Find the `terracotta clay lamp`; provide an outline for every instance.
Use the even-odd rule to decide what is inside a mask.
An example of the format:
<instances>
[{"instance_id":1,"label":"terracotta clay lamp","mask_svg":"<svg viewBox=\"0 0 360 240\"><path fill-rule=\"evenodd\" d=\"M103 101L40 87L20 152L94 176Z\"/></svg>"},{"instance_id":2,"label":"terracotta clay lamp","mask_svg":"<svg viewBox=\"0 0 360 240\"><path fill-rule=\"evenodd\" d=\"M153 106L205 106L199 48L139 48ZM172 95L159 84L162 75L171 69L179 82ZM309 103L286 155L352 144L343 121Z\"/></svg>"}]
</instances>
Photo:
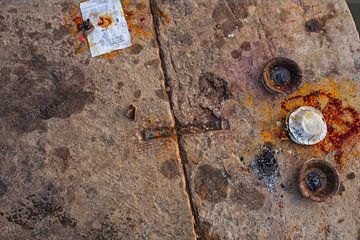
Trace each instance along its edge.
<instances>
[{"instance_id":1,"label":"terracotta clay lamp","mask_svg":"<svg viewBox=\"0 0 360 240\"><path fill-rule=\"evenodd\" d=\"M262 82L264 86L269 92L279 94L289 94L293 92L301 86L302 82L302 73L301 69L296 62L290 59L282 57L278 57L272 59L265 64L261 77Z\"/></svg>"},{"instance_id":2,"label":"terracotta clay lamp","mask_svg":"<svg viewBox=\"0 0 360 240\"><path fill-rule=\"evenodd\" d=\"M299 184L300 190L303 196L317 202L321 202L326 201L330 199L338 192L339 186L339 177L337 172L335 168L328 162L323 160L316 159L312 159L305 162L299 174Z\"/></svg>"}]
</instances>

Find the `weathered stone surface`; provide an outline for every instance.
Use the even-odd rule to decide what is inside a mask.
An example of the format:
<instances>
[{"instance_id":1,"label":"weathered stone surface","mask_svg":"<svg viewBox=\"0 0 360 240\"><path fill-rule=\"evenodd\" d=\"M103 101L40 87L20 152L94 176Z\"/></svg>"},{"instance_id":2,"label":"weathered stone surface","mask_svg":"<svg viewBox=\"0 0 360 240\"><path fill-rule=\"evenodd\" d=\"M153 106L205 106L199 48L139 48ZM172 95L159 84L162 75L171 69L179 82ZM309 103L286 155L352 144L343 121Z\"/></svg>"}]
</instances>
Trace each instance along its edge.
<instances>
[{"instance_id":1,"label":"weathered stone surface","mask_svg":"<svg viewBox=\"0 0 360 240\"><path fill-rule=\"evenodd\" d=\"M360 165L358 160L360 154L358 114L360 101L359 38L345 1L214 1L167 1L155 0L153 6L161 13L158 17L158 30L166 81L171 90L171 102L181 135L181 148L196 217L197 233L204 239L350 239L358 237L359 201L359 183L345 178L349 172L359 173ZM325 158L338 167L345 191L328 202L319 204L301 197L297 184L297 173L303 162L314 157ZM304 147L292 143L283 132L286 113L300 104L315 106L325 114L330 132L323 144ZM265 62L278 55L295 60L303 69L303 84L299 90L288 96L269 94L262 85L259 77ZM256 157L262 154L265 142L272 142L277 164L273 175L265 176L256 164ZM226 119L229 129L220 126Z\"/></svg>"},{"instance_id":2,"label":"weathered stone surface","mask_svg":"<svg viewBox=\"0 0 360 240\"><path fill-rule=\"evenodd\" d=\"M163 97L164 83L149 5L147 1L124 2L124 9L129 14L129 25L132 29L133 47L103 57L91 58L88 50L79 41L72 18L78 16L78 1L0 1L0 73L0 157L1 161L0 176L0 239L194 239L193 223L176 137L172 135L162 136L145 141L141 133L148 129L174 129L174 122L167 97ZM127 117L126 113L130 104L136 108L135 117Z\"/></svg>"}]
</instances>

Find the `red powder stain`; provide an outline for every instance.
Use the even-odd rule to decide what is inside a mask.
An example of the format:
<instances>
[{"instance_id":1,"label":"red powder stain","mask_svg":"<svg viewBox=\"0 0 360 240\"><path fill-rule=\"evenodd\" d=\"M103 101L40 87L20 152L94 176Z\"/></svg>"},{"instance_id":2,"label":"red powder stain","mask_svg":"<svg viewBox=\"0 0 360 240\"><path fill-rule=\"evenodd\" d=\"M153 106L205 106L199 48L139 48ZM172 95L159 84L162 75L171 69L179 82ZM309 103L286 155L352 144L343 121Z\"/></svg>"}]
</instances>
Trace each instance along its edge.
<instances>
[{"instance_id":1,"label":"red powder stain","mask_svg":"<svg viewBox=\"0 0 360 240\"><path fill-rule=\"evenodd\" d=\"M339 168L342 168L345 163L342 159L343 150L343 146L345 142L359 135L360 129L360 114L352 107L344 105L341 99L335 97L330 93L320 90L318 91L314 91L306 95L299 95L291 97L283 101L281 105L282 109L289 111L304 105L315 107L321 111L327 123L328 133L324 141L320 142L319 145L320 149L325 153L336 151L334 157Z\"/></svg>"}]
</instances>

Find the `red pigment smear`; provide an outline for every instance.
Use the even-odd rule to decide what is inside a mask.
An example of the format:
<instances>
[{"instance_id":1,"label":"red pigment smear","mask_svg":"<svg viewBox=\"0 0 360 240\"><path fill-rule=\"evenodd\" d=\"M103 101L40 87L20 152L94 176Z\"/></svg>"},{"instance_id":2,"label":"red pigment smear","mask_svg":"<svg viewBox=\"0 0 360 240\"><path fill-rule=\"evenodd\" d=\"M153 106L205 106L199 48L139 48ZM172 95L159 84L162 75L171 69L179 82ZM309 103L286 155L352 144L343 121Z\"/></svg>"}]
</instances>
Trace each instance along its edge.
<instances>
[{"instance_id":1,"label":"red pigment smear","mask_svg":"<svg viewBox=\"0 0 360 240\"><path fill-rule=\"evenodd\" d=\"M359 135L360 129L360 114L353 108L348 106L344 107L341 99L335 98L331 94L321 90L315 91L307 95L299 95L291 97L283 101L281 105L283 110L290 111L304 105L315 107L321 111L327 123L328 133L326 139L319 144L320 149L327 154L332 151L336 151L334 157L338 166L342 168L345 163L341 159L343 152L342 148L345 142L350 139Z\"/></svg>"}]
</instances>

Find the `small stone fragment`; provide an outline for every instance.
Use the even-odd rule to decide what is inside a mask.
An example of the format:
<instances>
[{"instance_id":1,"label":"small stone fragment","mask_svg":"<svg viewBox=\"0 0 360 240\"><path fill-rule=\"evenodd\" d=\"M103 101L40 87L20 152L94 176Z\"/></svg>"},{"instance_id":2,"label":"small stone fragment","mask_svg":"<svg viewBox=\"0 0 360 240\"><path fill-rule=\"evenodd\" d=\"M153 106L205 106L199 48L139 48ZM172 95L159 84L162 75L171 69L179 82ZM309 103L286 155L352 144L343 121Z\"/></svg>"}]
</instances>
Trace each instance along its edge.
<instances>
[{"instance_id":1,"label":"small stone fragment","mask_svg":"<svg viewBox=\"0 0 360 240\"><path fill-rule=\"evenodd\" d=\"M125 113L126 117L132 121L136 120L135 119L136 110L135 106L131 104L127 109Z\"/></svg>"}]
</instances>

